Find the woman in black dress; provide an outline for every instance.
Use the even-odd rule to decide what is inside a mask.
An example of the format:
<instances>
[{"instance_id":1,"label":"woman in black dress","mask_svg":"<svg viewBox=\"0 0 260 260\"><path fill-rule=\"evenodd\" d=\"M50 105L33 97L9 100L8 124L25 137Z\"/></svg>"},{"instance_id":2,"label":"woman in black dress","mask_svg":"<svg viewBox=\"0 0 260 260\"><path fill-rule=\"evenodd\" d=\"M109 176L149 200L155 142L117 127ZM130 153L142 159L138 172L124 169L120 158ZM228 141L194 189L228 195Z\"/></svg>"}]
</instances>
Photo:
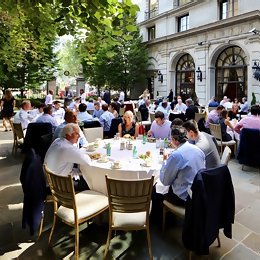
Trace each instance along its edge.
<instances>
[{"instance_id":1,"label":"woman in black dress","mask_svg":"<svg viewBox=\"0 0 260 260\"><path fill-rule=\"evenodd\" d=\"M219 117L219 123L221 127L222 139L224 141L230 141L232 140L234 136L233 132L234 128L230 121L228 119L228 111L226 110L222 110ZM231 131L227 131L227 126L229 127Z\"/></svg>"},{"instance_id":2,"label":"woman in black dress","mask_svg":"<svg viewBox=\"0 0 260 260\"><path fill-rule=\"evenodd\" d=\"M11 92L11 90L7 89L5 90L5 94L2 98L1 103L1 109L3 120L3 125L5 129L5 131L8 131L7 126L7 122L11 123L10 122L10 120L13 115L14 110L13 109L15 105L15 100ZM11 132L11 129L10 130Z\"/></svg>"}]
</instances>

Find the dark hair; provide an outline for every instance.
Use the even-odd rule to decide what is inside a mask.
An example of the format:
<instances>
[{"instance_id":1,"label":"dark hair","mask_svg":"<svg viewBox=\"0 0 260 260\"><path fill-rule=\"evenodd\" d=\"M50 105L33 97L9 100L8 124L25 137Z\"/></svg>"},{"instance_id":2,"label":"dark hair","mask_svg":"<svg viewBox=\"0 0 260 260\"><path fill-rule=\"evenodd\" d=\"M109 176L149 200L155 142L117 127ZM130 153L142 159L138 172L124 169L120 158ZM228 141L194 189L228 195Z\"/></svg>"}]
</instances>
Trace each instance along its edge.
<instances>
[{"instance_id":1,"label":"dark hair","mask_svg":"<svg viewBox=\"0 0 260 260\"><path fill-rule=\"evenodd\" d=\"M176 126L182 126L184 122L183 121L183 120L179 118L176 118L172 121L171 126L171 127Z\"/></svg>"},{"instance_id":2,"label":"dark hair","mask_svg":"<svg viewBox=\"0 0 260 260\"><path fill-rule=\"evenodd\" d=\"M110 105L114 110L117 110L117 106L115 102L111 102Z\"/></svg>"},{"instance_id":3,"label":"dark hair","mask_svg":"<svg viewBox=\"0 0 260 260\"><path fill-rule=\"evenodd\" d=\"M61 102L57 100L52 103L55 105L59 103L61 103Z\"/></svg>"},{"instance_id":4,"label":"dark hair","mask_svg":"<svg viewBox=\"0 0 260 260\"><path fill-rule=\"evenodd\" d=\"M77 116L74 111L70 110L68 110L65 112L64 119L67 123L76 123L77 119Z\"/></svg>"},{"instance_id":5,"label":"dark hair","mask_svg":"<svg viewBox=\"0 0 260 260\"><path fill-rule=\"evenodd\" d=\"M260 113L260 109L259 105L255 105L251 106L251 109L250 110L252 115L259 115Z\"/></svg>"},{"instance_id":6,"label":"dark hair","mask_svg":"<svg viewBox=\"0 0 260 260\"><path fill-rule=\"evenodd\" d=\"M42 103L37 106L38 109L46 107L45 103Z\"/></svg>"},{"instance_id":7,"label":"dark hair","mask_svg":"<svg viewBox=\"0 0 260 260\"><path fill-rule=\"evenodd\" d=\"M222 118L226 118L228 114L228 111L224 109L224 111L223 109L220 113L220 116L218 117Z\"/></svg>"},{"instance_id":8,"label":"dark hair","mask_svg":"<svg viewBox=\"0 0 260 260\"><path fill-rule=\"evenodd\" d=\"M51 114L52 112L52 106L45 106L43 109L44 114Z\"/></svg>"},{"instance_id":9,"label":"dark hair","mask_svg":"<svg viewBox=\"0 0 260 260\"><path fill-rule=\"evenodd\" d=\"M226 108L222 105L218 105L220 106L217 106L216 110L222 110Z\"/></svg>"},{"instance_id":10,"label":"dark hair","mask_svg":"<svg viewBox=\"0 0 260 260\"><path fill-rule=\"evenodd\" d=\"M102 109L103 111L107 111L108 109L108 105L106 104L102 104Z\"/></svg>"},{"instance_id":11,"label":"dark hair","mask_svg":"<svg viewBox=\"0 0 260 260\"><path fill-rule=\"evenodd\" d=\"M189 120L185 122L184 121L183 127L188 131L192 131L197 134L199 131L197 122L195 120L191 119L192 120Z\"/></svg>"},{"instance_id":12,"label":"dark hair","mask_svg":"<svg viewBox=\"0 0 260 260\"><path fill-rule=\"evenodd\" d=\"M164 113L160 111L156 111L158 112L155 112L155 118L159 118L163 120L165 117Z\"/></svg>"},{"instance_id":13,"label":"dark hair","mask_svg":"<svg viewBox=\"0 0 260 260\"><path fill-rule=\"evenodd\" d=\"M100 107L100 103L96 101L94 104L95 107L96 105Z\"/></svg>"},{"instance_id":14,"label":"dark hair","mask_svg":"<svg viewBox=\"0 0 260 260\"><path fill-rule=\"evenodd\" d=\"M174 139L180 143L185 143L187 140L187 132L185 128L181 126L175 126L173 127L172 128L171 133L172 139Z\"/></svg>"},{"instance_id":15,"label":"dark hair","mask_svg":"<svg viewBox=\"0 0 260 260\"><path fill-rule=\"evenodd\" d=\"M164 101L163 101L161 105L162 105L162 107L166 109L168 105L168 103Z\"/></svg>"},{"instance_id":16,"label":"dark hair","mask_svg":"<svg viewBox=\"0 0 260 260\"><path fill-rule=\"evenodd\" d=\"M87 105L85 103L81 103L81 105L80 103L78 108L80 112L85 112L87 108Z\"/></svg>"}]
</instances>

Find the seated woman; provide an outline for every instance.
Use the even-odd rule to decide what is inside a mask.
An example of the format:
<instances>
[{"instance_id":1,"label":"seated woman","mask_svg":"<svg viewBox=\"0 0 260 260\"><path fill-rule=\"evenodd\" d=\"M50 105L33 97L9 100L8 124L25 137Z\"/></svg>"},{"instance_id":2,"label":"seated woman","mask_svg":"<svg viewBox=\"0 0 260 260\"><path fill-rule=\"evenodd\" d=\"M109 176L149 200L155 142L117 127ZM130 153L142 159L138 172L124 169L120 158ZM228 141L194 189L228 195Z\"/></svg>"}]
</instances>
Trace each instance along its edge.
<instances>
[{"instance_id":1,"label":"seated woman","mask_svg":"<svg viewBox=\"0 0 260 260\"><path fill-rule=\"evenodd\" d=\"M237 115L239 110L239 105L237 103L233 103L232 106L231 110L228 112L228 117L231 119L229 120L236 119L237 119Z\"/></svg>"},{"instance_id":2,"label":"seated woman","mask_svg":"<svg viewBox=\"0 0 260 260\"><path fill-rule=\"evenodd\" d=\"M139 130L139 126L138 124L134 122L134 116L132 112L130 111L126 111L123 116L123 121L118 127L118 131L120 135L120 137L129 136L129 137L132 136L135 138L138 136Z\"/></svg>"},{"instance_id":3,"label":"seated woman","mask_svg":"<svg viewBox=\"0 0 260 260\"><path fill-rule=\"evenodd\" d=\"M116 119L118 117L117 106L118 105L114 102L111 102L109 105L108 109L114 116Z\"/></svg>"},{"instance_id":4,"label":"seated woman","mask_svg":"<svg viewBox=\"0 0 260 260\"><path fill-rule=\"evenodd\" d=\"M219 123L221 127L222 139L224 141L232 141L230 140L234 139L234 134L233 132L234 128L230 121L228 119L228 111L224 109L224 110L221 111L219 118ZM227 127L229 127L231 131L227 131Z\"/></svg>"}]
</instances>

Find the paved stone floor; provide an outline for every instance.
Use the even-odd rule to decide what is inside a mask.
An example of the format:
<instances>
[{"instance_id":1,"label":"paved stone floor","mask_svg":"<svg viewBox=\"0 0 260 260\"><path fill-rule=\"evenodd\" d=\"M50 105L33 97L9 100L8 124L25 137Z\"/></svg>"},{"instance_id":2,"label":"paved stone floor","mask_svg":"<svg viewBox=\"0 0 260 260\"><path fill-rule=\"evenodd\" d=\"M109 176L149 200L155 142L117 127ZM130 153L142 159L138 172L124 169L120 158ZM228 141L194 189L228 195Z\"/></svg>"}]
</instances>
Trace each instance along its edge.
<instances>
[{"instance_id":1,"label":"paved stone floor","mask_svg":"<svg viewBox=\"0 0 260 260\"><path fill-rule=\"evenodd\" d=\"M11 154L13 139L12 132L4 132L2 126L2 122L0 122L0 229L0 259L24 259L28 260L47 259L73 259L74 241L73 230L61 223L56 226L52 247L48 245L47 241L52 221L52 205L46 205L45 213L46 213L43 233L39 240L34 236L29 236L29 231L21 228L21 224L23 201L23 195L19 179L22 159L19 149L16 157ZM234 158L229 164L235 189L236 201L236 213L235 222L233 226L233 239L227 239L221 231L220 237L222 246L218 248L215 242L211 245L209 259L226 259L243 260L248 259L253 260L260 259L260 175L259 170L247 167L242 171L240 166ZM154 259L168 260L169 259L187 259L187 253L183 247L181 240L181 233L182 221L169 214L167 220L167 227L165 233L163 234L160 226L151 225L152 244ZM110 253L111 259L148 259L148 253L145 233L141 231L129 233L120 232L111 240ZM107 225L100 226L94 223L83 229L80 233L80 259L102 259L107 233ZM193 255L192 259L208 259L204 257Z\"/></svg>"}]
</instances>

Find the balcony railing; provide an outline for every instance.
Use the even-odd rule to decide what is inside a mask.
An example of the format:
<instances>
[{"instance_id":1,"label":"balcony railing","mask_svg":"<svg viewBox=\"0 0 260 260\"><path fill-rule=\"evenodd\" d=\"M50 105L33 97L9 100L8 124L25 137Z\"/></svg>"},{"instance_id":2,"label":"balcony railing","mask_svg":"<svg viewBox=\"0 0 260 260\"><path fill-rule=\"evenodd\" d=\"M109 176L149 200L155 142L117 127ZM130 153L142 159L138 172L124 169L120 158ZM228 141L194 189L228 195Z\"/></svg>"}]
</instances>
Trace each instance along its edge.
<instances>
[{"instance_id":1,"label":"balcony railing","mask_svg":"<svg viewBox=\"0 0 260 260\"><path fill-rule=\"evenodd\" d=\"M146 21L148 19L150 19L156 16L157 14L158 16L158 7L156 7L151 10L145 12L145 17Z\"/></svg>"}]
</instances>

